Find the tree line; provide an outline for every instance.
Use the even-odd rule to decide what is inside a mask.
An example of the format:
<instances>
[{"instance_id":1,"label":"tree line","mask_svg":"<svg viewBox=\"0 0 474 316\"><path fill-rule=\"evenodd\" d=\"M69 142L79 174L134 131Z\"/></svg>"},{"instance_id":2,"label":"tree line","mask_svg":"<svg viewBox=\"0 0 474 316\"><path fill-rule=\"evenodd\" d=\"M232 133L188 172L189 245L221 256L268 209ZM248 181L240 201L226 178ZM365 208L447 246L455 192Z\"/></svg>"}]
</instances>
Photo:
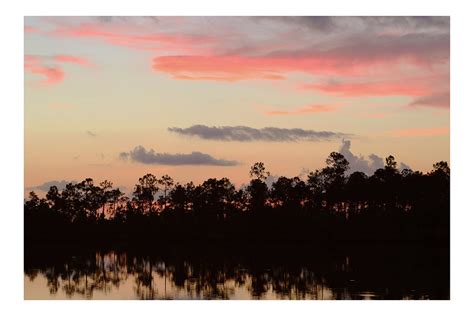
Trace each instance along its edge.
<instances>
[{"instance_id":1,"label":"tree line","mask_svg":"<svg viewBox=\"0 0 474 316\"><path fill-rule=\"evenodd\" d=\"M262 162L255 163L249 171L250 181L247 186L237 189L228 178L211 178L198 185L191 182L185 184L177 183L168 175L157 177L152 174L146 174L138 180L130 198L108 180L96 185L90 177L79 183L69 183L62 191L52 185L44 198L40 198L35 192L31 192L24 203L25 227L25 239L26 243L68 241L89 243L136 242L143 244L172 241L190 242L199 241L232 241L241 243L259 241L306 241L319 242L348 241L400 241L417 240L427 242L449 242L450 169L447 162L441 161L433 165L433 170L427 173L405 169L400 171L393 155L386 158L384 167L377 170L370 176L358 171L350 173L349 163L342 154L333 151L328 157L324 168L310 172L305 180L298 177L280 177L269 187L266 182L270 174Z\"/></svg>"}]
</instances>

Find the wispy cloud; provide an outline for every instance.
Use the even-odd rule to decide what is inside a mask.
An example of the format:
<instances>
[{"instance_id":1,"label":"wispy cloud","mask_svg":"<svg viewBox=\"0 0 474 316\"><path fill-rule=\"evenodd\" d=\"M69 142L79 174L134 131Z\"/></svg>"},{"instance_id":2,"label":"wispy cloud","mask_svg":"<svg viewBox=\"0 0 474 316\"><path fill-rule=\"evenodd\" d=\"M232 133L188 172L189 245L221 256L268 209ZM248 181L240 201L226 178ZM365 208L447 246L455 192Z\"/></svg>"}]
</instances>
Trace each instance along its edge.
<instances>
[{"instance_id":1,"label":"wispy cloud","mask_svg":"<svg viewBox=\"0 0 474 316\"><path fill-rule=\"evenodd\" d=\"M188 154L176 153L178 154L162 153L156 153L153 149L147 150L142 146L138 146L128 152L123 152L119 154L119 158L123 160L129 160L145 164L171 165L175 166L182 165L197 165L220 166L234 166L238 165L238 162L233 160L219 159L212 157L211 155L195 151Z\"/></svg>"},{"instance_id":2,"label":"wispy cloud","mask_svg":"<svg viewBox=\"0 0 474 316\"><path fill-rule=\"evenodd\" d=\"M24 26L24 32L27 33L36 33L40 31L36 28L31 26Z\"/></svg>"},{"instance_id":3,"label":"wispy cloud","mask_svg":"<svg viewBox=\"0 0 474 316\"><path fill-rule=\"evenodd\" d=\"M449 59L449 35L441 34L418 34L414 33L400 36L388 35L383 35L368 37L355 36L333 44L334 48L325 48L319 45L297 50L280 50L257 56L233 55L193 55L159 56L153 60L153 70L170 74L176 79L198 80L233 81L256 79L273 80L284 79L288 73L297 72L318 75L339 75L350 76L373 73L377 70L387 74L400 65L407 64L419 68L430 68L437 64L445 64Z\"/></svg>"},{"instance_id":4,"label":"wispy cloud","mask_svg":"<svg viewBox=\"0 0 474 316\"><path fill-rule=\"evenodd\" d=\"M26 72L44 77L42 78L44 79L38 82L42 85L52 85L57 84L61 82L65 79L65 73L63 69L62 64L67 63L71 63L86 67L92 66L88 60L84 58L67 55L44 56L38 55L24 55L24 66L25 72Z\"/></svg>"},{"instance_id":5,"label":"wispy cloud","mask_svg":"<svg viewBox=\"0 0 474 316\"><path fill-rule=\"evenodd\" d=\"M293 110L274 110L266 111L265 114L271 116L297 115L312 114L317 113L332 112L336 110L338 106L337 105L315 104L311 104L313 105L309 105L297 108Z\"/></svg>"},{"instance_id":6,"label":"wispy cloud","mask_svg":"<svg viewBox=\"0 0 474 316\"><path fill-rule=\"evenodd\" d=\"M110 20L109 23L99 23L87 22L76 25L61 25L49 34L59 37L76 38L93 39L113 45L126 47L140 50L163 51L188 52L193 51L198 47L214 41L212 37L204 34L188 34L176 32L159 32L143 28L143 23L134 24L129 21L115 21Z\"/></svg>"},{"instance_id":7,"label":"wispy cloud","mask_svg":"<svg viewBox=\"0 0 474 316\"><path fill-rule=\"evenodd\" d=\"M353 31L362 31L374 33L383 30L397 30L400 32L406 32L411 30L426 31L432 30L443 31L449 29L450 23L449 17L443 16L362 16L349 17L313 16L279 16L275 17L269 16L253 17L256 21L263 21L274 22L286 25L295 25L299 27L304 27L313 32L324 32L325 34L349 29Z\"/></svg>"},{"instance_id":8,"label":"wispy cloud","mask_svg":"<svg viewBox=\"0 0 474 316\"><path fill-rule=\"evenodd\" d=\"M390 134L395 137L415 137L436 136L449 134L449 127L435 127L433 128L417 128L403 129L391 131Z\"/></svg>"},{"instance_id":9,"label":"wispy cloud","mask_svg":"<svg viewBox=\"0 0 474 316\"><path fill-rule=\"evenodd\" d=\"M300 17L99 17L70 19L64 18L48 18L52 30L42 32L50 36L89 40L136 50L147 50L156 52L150 68L155 72L167 74L176 80L200 80L234 82L245 80L284 80L296 72L314 76L313 82L329 75L338 82L300 84L306 89L344 97L389 96L409 96L417 99L410 104L445 107L446 102L428 99L435 92L449 90L449 80L446 75L449 71L450 49L450 17L309 17ZM62 81L57 72L61 71L60 67L48 67L48 69L36 69L36 73L50 78L47 82L52 83ZM62 62L73 62L85 66L85 62L72 58L63 58ZM285 115L284 111L274 111L272 115ZM415 80L420 76L430 78L429 80ZM432 80L437 83L433 89Z\"/></svg>"},{"instance_id":10,"label":"wispy cloud","mask_svg":"<svg viewBox=\"0 0 474 316\"><path fill-rule=\"evenodd\" d=\"M350 137L352 134L348 134L328 131L321 131L307 130L298 128L286 129L288 128L267 127L259 129L245 126L218 126L194 125L187 128L169 127L168 131L185 136L193 136L208 140L231 141L247 142L256 141L283 142L306 141L317 141L337 139L343 137Z\"/></svg>"},{"instance_id":11,"label":"wispy cloud","mask_svg":"<svg viewBox=\"0 0 474 316\"><path fill-rule=\"evenodd\" d=\"M450 93L448 92L443 92L445 93L434 94L420 97L413 100L413 101L408 105L412 107L421 106L432 107L436 108L449 109L450 105Z\"/></svg>"},{"instance_id":12,"label":"wispy cloud","mask_svg":"<svg viewBox=\"0 0 474 316\"><path fill-rule=\"evenodd\" d=\"M24 68L26 72L44 77L44 78L40 83L44 85L50 85L59 83L64 80L65 75L64 71L57 65L45 65L43 60L37 56L26 55L24 59Z\"/></svg>"},{"instance_id":13,"label":"wispy cloud","mask_svg":"<svg viewBox=\"0 0 474 316\"><path fill-rule=\"evenodd\" d=\"M99 136L95 133L89 130L87 130L86 133L87 135L92 137L96 137Z\"/></svg>"},{"instance_id":14,"label":"wispy cloud","mask_svg":"<svg viewBox=\"0 0 474 316\"><path fill-rule=\"evenodd\" d=\"M71 63L76 64L87 67L91 66L91 65L90 61L84 58L74 56L66 55L57 55L52 58L55 60L55 61L65 63Z\"/></svg>"},{"instance_id":15,"label":"wispy cloud","mask_svg":"<svg viewBox=\"0 0 474 316\"><path fill-rule=\"evenodd\" d=\"M311 84L306 84L302 86L302 89L307 90L315 90L326 93L344 96L398 96L396 95L405 96L420 96L425 94L430 91L431 88L429 84L422 81L411 82L411 81L398 80L396 81L386 81L364 82L330 82Z\"/></svg>"}]
</instances>

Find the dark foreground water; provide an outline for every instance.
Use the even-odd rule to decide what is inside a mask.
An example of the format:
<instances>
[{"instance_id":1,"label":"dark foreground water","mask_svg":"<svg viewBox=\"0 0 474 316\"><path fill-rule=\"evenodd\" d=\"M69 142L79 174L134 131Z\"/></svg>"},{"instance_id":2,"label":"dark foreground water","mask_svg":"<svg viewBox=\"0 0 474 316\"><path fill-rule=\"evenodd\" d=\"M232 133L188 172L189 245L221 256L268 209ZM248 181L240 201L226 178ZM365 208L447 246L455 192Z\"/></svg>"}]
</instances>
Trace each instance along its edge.
<instances>
[{"instance_id":1,"label":"dark foreground water","mask_svg":"<svg viewBox=\"0 0 474 316\"><path fill-rule=\"evenodd\" d=\"M231 245L209 246L170 246L141 250L92 250L44 247L25 250L24 299L311 299L316 300L347 299L449 299L449 249L422 245L373 245L348 245L333 247L324 246L320 247L295 245L235 247Z\"/></svg>"}]
</instances>

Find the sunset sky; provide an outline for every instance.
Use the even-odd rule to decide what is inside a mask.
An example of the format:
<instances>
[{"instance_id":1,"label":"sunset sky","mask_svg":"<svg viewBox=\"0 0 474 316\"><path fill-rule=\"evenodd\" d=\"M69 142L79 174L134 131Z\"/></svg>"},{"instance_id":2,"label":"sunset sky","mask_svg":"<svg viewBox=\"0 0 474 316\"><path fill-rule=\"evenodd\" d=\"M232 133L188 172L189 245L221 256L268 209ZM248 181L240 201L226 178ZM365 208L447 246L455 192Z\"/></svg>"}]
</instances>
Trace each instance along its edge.
<instances>
[{"instance_id":1,"label":"sunset sky","mask_svg":"<svg viewBox=\"0 0 474 316\"><path fill-rule=\"evenodd\" d=\"M168 174L180 183L191 181L199 183L210 177L229 177L238 187L249 180L248 171L253 162L263 161L273 176L304 176L308 171L323 167L330 151L341 151L351 163L351 171L363 171L369 174L383 165L382 159L392 153L401 166L423 171L430 171L433 163L442 160L449 161L450 73L450 17L109 17L26 17L25 22L25 191L47 189L49 185L92 178L98 182L107 179L129 194L138 178L147 173Z\"/></svg>"}]
</instances>

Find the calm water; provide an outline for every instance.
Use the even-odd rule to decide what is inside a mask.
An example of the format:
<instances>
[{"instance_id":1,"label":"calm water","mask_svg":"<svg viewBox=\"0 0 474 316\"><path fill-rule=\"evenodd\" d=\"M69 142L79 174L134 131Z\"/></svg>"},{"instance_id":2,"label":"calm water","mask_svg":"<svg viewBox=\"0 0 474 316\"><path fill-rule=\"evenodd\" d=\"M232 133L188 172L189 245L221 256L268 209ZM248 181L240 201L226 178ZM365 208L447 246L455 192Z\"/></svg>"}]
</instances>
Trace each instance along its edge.
<instances>
[{"instance_id":1,"label":"calm water","mask_svg":"<svg viewBox=\"0 0 474 316\"><path fill-rule=\"evenodd\" d=\"M303 247L255 247L251 249L236 249L232 247L187 247L182 247L136 251L115 250L99 251L40 249L25 251L24 299L311 299L316 300L347 299L449 299L449 250L407 246L369 246L363 247L348 247L344 249Z\"/></svg>"}]
</instances>

